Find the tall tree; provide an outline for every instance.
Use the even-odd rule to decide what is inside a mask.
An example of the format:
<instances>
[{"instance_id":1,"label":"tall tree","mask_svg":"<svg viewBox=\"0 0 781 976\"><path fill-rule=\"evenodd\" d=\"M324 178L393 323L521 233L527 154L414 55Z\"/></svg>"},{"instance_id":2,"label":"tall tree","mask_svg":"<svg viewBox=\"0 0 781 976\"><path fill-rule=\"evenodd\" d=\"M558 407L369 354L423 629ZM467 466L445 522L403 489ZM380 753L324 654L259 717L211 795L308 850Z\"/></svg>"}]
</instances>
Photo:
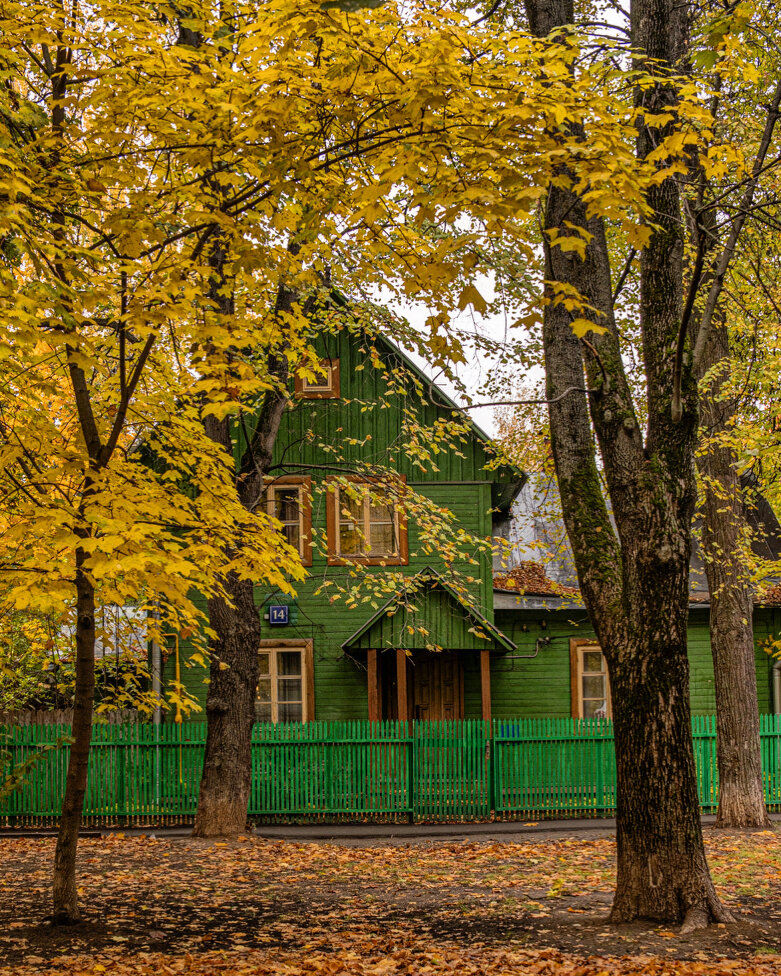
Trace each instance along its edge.
<instances>
[{"instance_id":1,"label":"tall tree","mask_svg":"<svg viewBox=\"0 0 781 976\"><path fill-rule=\"evenodd\" d=\"M276 262L266 279L266 318L255 307L256 332L233 344L226 388L233 390L231 416L205 416L208 434L235 470L235 498L250 511L263 504L263 490L281 414L288 402L287 380L295 372L311 373L317 361L305 342L316 330L309 316L323 313L333 287L352 295L377 287L431 302L430 337L421 344L443 362L460 354L448 320L448 309L482 299L473 284L472 228L457 227L461 214L479 215L489 229L504 224L508 205L496 206L485 171L486 152L496 159L509 140L516 148L505 178L518 212L531 209L560 149L560 138L547 138L539 117L557 118L563 101L582 98L572 87L552 84L547 72L554 63L546 51L544 72L535 63L541 53L531 38L514 36L501 46L489 38L476 59L473 38L460 16L425 3L408 5L401 22L392 5L365 15L350 12L377 4L329 3L266 11L261 30L250 5L234 2L216 13L208 4L187 6L187 31L180 32L180 45L189 48L195 83L214 104L222 125L238 128L250 122L241 108L260 92L273 98L275 124L272 147L285 146L290 173L271 208L237 217L230 201L256 194L257 174L247 167L247 154L258 154L252 135L243 154L224 160L219 179L205 178L212 218L205 249L210 255L211 278L205 314L235 324L240 318L237 301L247 310L244 267L259 264L257 240L269 240ZM202 836L231 836L245 829L250 780L250 737L254 714L260 622L250 581L226 578L224 595L209 602L209 615L214 634L207 711L209 730L195 833ZM516 106L519 71L542 97L520 114ZM236 88L236 66L248 65L244 98L220 99L220 92ZM263 383L252 388L252 364L259 366ZM246 51L247 23L253 23L251 60ZM493 95L489 120L483 96L488 85ZM259 86L251 72L264 75ZM214 28L220 16L225 29Z\"/></svg>"},{"instance_id":2,"label":"tall tree","mask_svg":"<svg viewBox=\"0 0 781 976\"><path fill-rule=\"evenodd\" d=\"M691 747L686 631L690 526L695 501L694 458L698 426L694 331L690 304L700 297L699 279L690 286L686 303L687 272L680 184L662 149L669 138L682 138L678 117L681 74L688 56L691 10L671 0L637 0L630 11L631 37L636 65L657 65L654 85L637 85L637 157L659 168L657 179L643 189L649 207L639 261L639 325L645 374L647 429L644 436L631 394L614 315L611 257L604 222L593 216L586 195L575 188L564 168L559 185L550 185L544 217L546 299L543 330L551 441L563 507L587 610L607 658L614 704L618 797L617 797L618 879L611 920L621 923L637 917L681 921L685 931L730 917L717 898L707 867L700 828L698 795ZM557 44L576 19L569 0L526 0L531 31ZM699 318L695 354L699 365L719 296L719 276L728 264L743 217L730 228L729 242L719 254L703 314ZM596 327L594 336L579 340L561 296L574 293L582 297L582 312ZM600 487L596 456L598 444L617 529L610 522ZM584 237L587 242L580 255L556 242L560 238ZM768 119L775 123L775 109L768 108ZM578 132L588 142L588 128Z\"/></svg>"},{"instance_id":3,"label":"tall tree","mask_svg":"<svg viewBox=\"0 0 781 976\"><path fill-rule=\"evenodd\" d=\"M702 547L710 600L710 634L714 666L719 784L717 826L730 828L761 827L770 825L765 805L760 739L753 620L755 588L746 556L746 496L738 474L739 455L725 435L730 435L737 413L736 400L722 393L730 352L727 324L721 316L706 346L701 363L702 372L713 371L703 383L701 422L707 434L707 446L697 454L703 497Z\"/></svg>"},{"instance_id":4,"label":"tall tree","mask_svg":"<svg viewBox=\"0 0 781 976\"><path fill-rule=\"evenodd\" d=\"M231 503L222 465L202 436L201 403L225 398L219 380L226 339L193 313L193 297L201 292L198 194L191 181L192 161L167 125L168 103L159 97L160 60L171 42L154 11L110 2L98 5L14 5L0 50L5 72L13 80L3 112L3 199L18 201L3 212L0 446L2 493L2 568L9 582L2 591L5 605L50 613L73 624L76 668L71 747L54 864L53 919L68 925L80 919L76 882L76 850L86 784L93 710L96 600L162 609L149 623L158 640L163 629L197 628L202 618L189 596L194 586L209 596L219 591L221 572L270 574L284 589L299 568L263 513L251 515ZM191 367L181 350L206 347L212 372L193 397ZM188 99L188 73L169 61L167 82L178 103L195 111L198 103ZM225 566L223 541L241 536L243 557ZM136 101L141 91L149 98L144 121L139 120ZM143 463L143 454L156 457L160 464Z\"/></svg>"},{"instance_id":5,"label":"tall tree","mask_svg":"<svg viewBox=\"0 0 781 976\"><path fill-rule=\"evenodd\" d=\"M781 97L781 84L776 84L763 116L753 110L757 102L765 99L779 68L777 53L766 50L762 38L776 29L777 12L757 9L753 18L739 7L704 18L703 36L732 37L743 53L737 64L728 56L716 60L712 80L712 109L721 137L735 144L737 170L743 177L722 208L712 178L700 166L696 172L697 193L688 200L689 229L694 256L690 295L700 292L701 301L687 301L695 345L695 364L701 392L701 422L704 444L697 457L702 489L702 546L711 604L710 629L714 664L719 782L718 827L767 826L760 744L753 625L754 588L747 552L746 495L739 481L739 456L731 433L739 414L739 400L729 389L731 358L728 311L734 304L729 292L722 301L721 290L734 255L740 259L741 232L759 197L763 221L772 215L776 196L760 188L760 178L771 155ZM758 145L753 163L748 157L747 146ZM741 63L747 70L735 70Z\"/></svg>"}]
</instances>

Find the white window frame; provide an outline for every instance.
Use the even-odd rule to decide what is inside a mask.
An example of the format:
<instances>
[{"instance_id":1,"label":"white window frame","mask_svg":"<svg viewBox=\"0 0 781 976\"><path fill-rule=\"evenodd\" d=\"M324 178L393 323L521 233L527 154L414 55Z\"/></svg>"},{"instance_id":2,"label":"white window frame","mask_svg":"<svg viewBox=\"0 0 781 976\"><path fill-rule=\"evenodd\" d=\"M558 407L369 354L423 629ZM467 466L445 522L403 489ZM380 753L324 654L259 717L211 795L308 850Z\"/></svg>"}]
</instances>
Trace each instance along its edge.
<instances>
[{"instance_id":1,"label":"white window frame","mask_svg":"<svg viewBox=\"0 0 781 976\"><path fill-rule=\"evenodd\" d=\"M298 652L301 658L302 714L302 722L314 720L314 694L313 649L312 641L276 640L261 640L258 654L269 654L269 674L260 676L260 678L270 680L271 694L271 723L279 724L278 665L277 654L284 652Z\"/></svg>"}]
</instances>

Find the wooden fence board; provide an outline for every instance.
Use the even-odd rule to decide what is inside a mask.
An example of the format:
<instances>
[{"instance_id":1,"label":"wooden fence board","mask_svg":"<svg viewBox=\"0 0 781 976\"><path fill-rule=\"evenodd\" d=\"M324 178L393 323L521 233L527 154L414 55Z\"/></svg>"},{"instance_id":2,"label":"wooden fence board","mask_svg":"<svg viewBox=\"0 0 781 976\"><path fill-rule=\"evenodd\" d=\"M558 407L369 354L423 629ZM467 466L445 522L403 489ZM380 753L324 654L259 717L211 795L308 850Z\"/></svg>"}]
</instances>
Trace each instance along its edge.
<instances>
[{"instance_id":1,"label":"wooden fence board","mask_svg":"<svg viewBox=\"0 0 781 976\"><path fill-rule=\"evenodd\" d=\"M445 821L612 815L615 810L615 767L612 722L604 719L522 719L485 721L364 721L258 724L253 729L249 817L262 820L291 821L327 819ZM205 723L164 724L134 723L95 725L84 814L86 824L190 823L196 811L206 733ZM0 823L22 825L56 824L64 791L69 729L67 725L27 724L0 727ZM718 796L714 716L695 717L692 728L700 801L704 812L716 810ZM770 810L781 810L781 715L762 715L760 727L765 796ZM20 783L11 779L21 769Z\"/></svg>"}]
</instances>

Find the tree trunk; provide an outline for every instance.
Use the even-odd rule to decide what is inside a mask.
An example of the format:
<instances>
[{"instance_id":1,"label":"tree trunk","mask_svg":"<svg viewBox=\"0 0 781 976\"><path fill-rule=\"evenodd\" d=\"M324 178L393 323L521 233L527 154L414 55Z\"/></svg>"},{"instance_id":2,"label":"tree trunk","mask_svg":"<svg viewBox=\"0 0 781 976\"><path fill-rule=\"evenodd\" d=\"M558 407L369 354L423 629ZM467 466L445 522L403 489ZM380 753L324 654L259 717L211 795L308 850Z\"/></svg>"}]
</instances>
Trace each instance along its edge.
<instances>
[{"instance_id":1,"label":"tree trunk","mask_svg":"<svg viewBox=\"0 0 781 976\"><path fill-rule=\"evenodd\" d=\"M691 732L687 648L688 572L694 492L693 455L697 424L696 386L689 368L683 373L680 417L671 411L673 378L671 357L682 319L683 242L678 184L669 177L646 191L655 226L641 257L640 315L649 425L643 438L626 375L614 313L609 253L603 221L588 217L584 202L562 182L549 188L544 229L566 236L574 225L588 232L584 258L551 244L544 234L546 297L542 322L552 447L564 515L586 607L606 657L612 689L617 767L618 879L611 920L618 923L643 918L683 924L684 932L729 917L719 902L710 879L701 831ZM634 44L655 64L677 65L686 50L686 12L673 0L634 0L631 14ZM526 0L531 28L540 37L574 22L571 0ZM558 282L583 295L582 314L602 328L582 343L573 334L570 312L556 299ZM661 82L642 94L645 107L661 119L677 98L674 87ZM638 154L645 158L667 131L639 125ZM613 528L603 495L594 435L597 439L618 534ZM562 178L573 175L563 166Z\"/></svg>"},{"instance_id":2,"label":"tree trunk","mask_svg":"<svg viewBox=\"0 0 781 976\"><path fill-rule=\"evenodd\" d=\"M752 622L753 604L751 589L746 583L734 585L719 580L729 569L729 561L722 564L705 564L711 592L710 630L714 667L717 725L717 760L719 775L719 798L717 826L730 828L767 827L770 823L765 806L762 771L755 659Z\"/></svg>"},{"instance_id":3,"label":"tree trunk","mask_svg":"<svg viewBox=\"0 0 781 976\"><path fill-rule=\"evenodd\" d=\"M82 568L87 555L79 548L76 553L76 674L72 727L72 741L66 778L66 786L55 853L53 883L53 922L58 925L75 924L81 920L76 887L76 862L77 846L86 789L91 736L95 678L94 659L95 637L95 598L94 587Z\"/></svg>"},{"instance_id":4,"label":"tree trunk","mask_svg":"<svg viewBox=\"0 0 781 976\"><path fill-rule=\"evenodd\" d=\"M610 654L617 772L617 884L610 920L616 924L640 918L682 923L686 932L715 921L730 920L715 892L706 861L700 823L698 794L691 738L685 607L660 626L659 615L650 608L666 605L661 600L646 603L642 627L636 613L629 628L630 636L618 654Z\"/></svg>"},{"instance_id":5,"label":"tree trunk","mask_svg":"<svg viewBox=\"0 0 781 976\"><path fill-rule=\"evenodd\" d=\"M255 712L255 702L258 680L258 652L261 636L260 616L254 601L254 586L252 582L231 577L226 582L226 589L234 605L230 606L224 599L211 599L208 604L210 623L219 636L212 648L213 659L207 696L206 711L208 725L205 759L193 835L201 837L234 837L246 830L251 776L251 735Z\"/></svg>"},{"instance_id":6,"label":"tree trunk","mask_svg":"<svg viewBox=\"0 0 781 976\"><path fill-rule=\"evenodd\" d=\"M717 759L719 775L719 798L717 826L735 828L769 826L763 787L753 627L753 590L743 560L741 536L745 527L743 499L736 467L737 459L729 446L711 443L697 460L704 488L702 547L711 602L710 631L714 667L717 726ZM733 402L720 398L721 378L716 374L701 397L703 427L710 439L727 432L735 410ZM702 367L702 374L729 357L729 341L726 324L713 325Z\"/></svg>"},{"instance_id":7,"label":"tree trunk","mask_svg":"<svg viewBox=\"0 0 781 976\"><path fill-rule=\"evenodd\" d=\"M220 597L208 601L210 624L217 636L211 646L210 683L207 695L207 736L204 765L193 835L203 837L233 837L246 829L249 793L251 784L251 735L255 717L261 631L259 611L254 601L254 582L229 576L225 582L225 590L233 606ZM278 385L268 392L253 421L253 435L236 467L236 490L243 507L252 513L262 503L265 473L270 466L273 450L287 398L288 363L283 350L269 353L269 373ZM210 262L214 270L211 297L223 315L234 313L233 297L223 274L227 257L223 244L218 241L212 248ZM217 420L209 415L203 420L206 433L233 460L234 444L230 419ZM290 313L296 294L281 284L277 294L276 312Z\"/></svg>"}]
</instances>

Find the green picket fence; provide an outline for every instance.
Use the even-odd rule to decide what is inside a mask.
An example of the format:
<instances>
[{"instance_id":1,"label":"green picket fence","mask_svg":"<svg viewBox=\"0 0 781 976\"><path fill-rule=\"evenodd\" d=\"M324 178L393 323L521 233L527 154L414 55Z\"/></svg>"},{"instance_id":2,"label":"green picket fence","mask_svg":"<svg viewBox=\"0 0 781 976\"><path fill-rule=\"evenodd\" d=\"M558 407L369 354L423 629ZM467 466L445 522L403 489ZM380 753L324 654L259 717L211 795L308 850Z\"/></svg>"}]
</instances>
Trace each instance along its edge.
<instances>
[{"instance_id":1,"label":"green picket fence","mask_svg":"<svg viewBox=\"0 0 781 976\"><path fill-rule=\"evenodd\" d=\"M615 767L612 723L608 720L526 719L516 720L441 722L317 722L285 725L257 724L253 730L250 817L267 821L322 819L444 821L611 815L615 809ZM195 813L207 730L203 723L157 726L150 724L97 725L94 730L84 811L86 824L140 824L189 822ZM68 755L67 726L0 726L0 824L39 825L56 823L63 795ZM718 801L714 716L694 718L693 733L701 806L712 812ZM770 809L781 810L781 716L761 716L761 739L765 794Z\"/></svg>"}]
</instances>

